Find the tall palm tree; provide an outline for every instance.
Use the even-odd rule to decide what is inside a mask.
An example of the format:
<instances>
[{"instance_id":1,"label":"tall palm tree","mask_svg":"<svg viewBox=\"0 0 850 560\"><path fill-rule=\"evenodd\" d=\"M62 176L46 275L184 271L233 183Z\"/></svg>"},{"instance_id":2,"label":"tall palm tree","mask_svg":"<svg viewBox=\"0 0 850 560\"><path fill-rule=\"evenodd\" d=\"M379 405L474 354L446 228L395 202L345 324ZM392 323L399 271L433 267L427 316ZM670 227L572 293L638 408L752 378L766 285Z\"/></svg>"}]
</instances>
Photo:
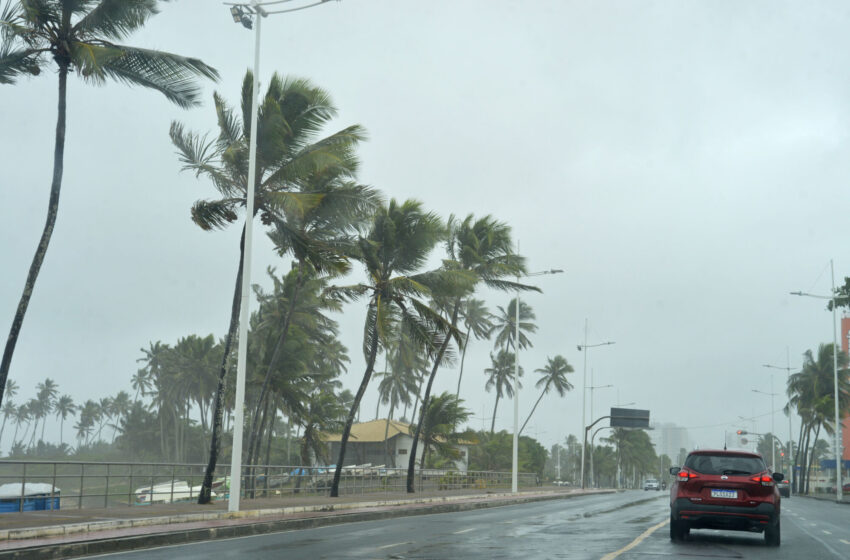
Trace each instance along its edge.
<instances>
[{"instance_id":1,"label":"tall palm tree","mask_svg":"<svg viewBox=\"0 0 850 560\"><path fill-rule=\"evenodd\" d=\"M146 369L140 369L131 377L131 384L132 388L135 392L133 401L137 401L140 394L143 398L151 387L151 379Z\"/></svg>"},{"instance_id":2,"label":"tall palm tree","mask_svg":"<svg viewBox=\"0 0 850 560\"><path fill-rule=\"evenodd\" d=\"M410 200L400 203L393 200L376 212L368 235L359 238L357 258L365 265L368 282L346 289L349 296L356 297L368 294L369 298L364 333L363 350L366 361L366 368L342 433L338 460L331 491L331 497L337 497L346 448L352 426L361 401L372 375L379 344L386 346L396 336L389 332L392 327L400 328L417 347L436 350L435 338L449 335L452 327L421 299L432 294L432 288L459 282L450 274L438 271L417 273L426 263L431 251L444 235L444 226L435 214L423 211L421 202Z\"/></svg>"},{"instance_id":3,"label":"tall palm tree","mask_svg":"<svg viewBox=\"0 0 850 560\"><path fill-rule=\"evenodd\" d=\"M18 442L17 436L20 428L21 424L28 421L29 417L29 411L28 407L25 403L18 406L15 410L13 416L13 421L15 425L15 431L13 435L12 446L14 447Z\"/></svg>"},{"instance_id":4,"label":"tall palm tree","mask_svg":"<svg viewBox=\"0 0 850 560\"><path fill-rule=\"evenodd\" d=\"M276 74L271 77L266 95L259 100L258 137L256 148L255 214L267 225L284 219L283 209L294 206L312 207L320 202L320 196L298 194L298 187L308 175L332 169L337 170L341 176L352 176L356 168L353 148L365 137L362 128L354 125L321 139L317 136L337 113L327 93L306 80L284 79ZM242 121L216 92L214 98L219 128L218 137L207 142L203 135L185 132L181 123L172 123L170 135L185 169L208 177L221 195L221 199L197 201L192 209L192 220L204 230L220 229L237 220L237 213L246 203L250 116L253 94L253 75L249 70L243 82L241 106ZM213 411L209 461L199 496L199 504L209 503L211 495L211 486L219 449L223 407L225 377L239 318L245 230L244 226L240 242L240 256L231 308L231 317L227 332Z\"/></svg>"},{"instance_id":5,"label":"tall palm tree","mask_svg":"<svg viewBox=\"0 0 850 560\"><path fill-rule=\"evenodd\" d=\"M443 265L448 270L465 273L469 279L467 284L451 291L443 290L436 296L442 303L452 329L456 329L462 303L480 282L491 289L504 290L540 290L508 280L525 272L524 259L513 252L509 226L489 216L477 219L471 213L462 221L451 215L448 221L448 235L446 247L449 258ZM435 377L450 342L447 336L438 349L426 386L422 411L426 409ZM420 412L420 419L413 437L407 476L407 492L414 492L414 472L418 438L424 418Z\"/></svg>"},{"instance_id":6,"label":"tall palm tree","mask_svg":"<svg viewBox=\"0 0 850 560\"><path fill-rule=\"evenodd\" d=\"M469 341L471 333L477 340L488 339L494 327L492 320L493 316L486 307L483 300L473 298L469 298L464 301L460 311L462 320L466 330L462 347L462 351L456 396L459 397L465 359Z\"/></svg>"},{"instance_id":7,"label":"tall palm tree","mask_svg":"<svg viewBox=\"0 0 850 560\"><path fill-rule=\"evenodd\" d=\"M575 371L573 368L562 355L557 355L553 358L547 358L547 364L542 368L534 370L542 375L535 385L539 389L542 387L541 393L534 405L529 415L519 430L519 434L521 434L537 407L542 398L553 387L560 397L564 397L568 391L573 390L573 385L567 380L566 375Z\"/></svg>"},{"instance_id":8,"label":"tall palm tree","mask_svg":"<svg viewBox=\"0 0 850 560\"><path fill-rule=\"evenodd\" d=\"M516 349L515 336L516 338L516 297L509 302L508 308L497 307L499 312L496 317L495 322L496 323L495 330L496 334L495 345L497 348L512 349L515 353ZM532 322L536 317L531 307L521 300L519 310L519 348L524 349L533 345L527 335L536 332L537 328L536 324Z\"/></svg>"},{"instance_id":9,"label":"tall palm tree","mask_svg":"<svg viewBox=\"0 0 850 560\"><path fill-rule=\"evenodd\" d=\"M380 198L374 190L347 180L348 176L356 170L357 160L351 155L349 164L343 168L334 167L307 175L300 188L300 194L318 198L317 202L306 205L286 205L281 210L282 219L275 220L275 228L269 235L281 257L291 253L297 261L297 278L278 319L283 321L279 336L274 346L263 383L255 404L248 448L249 457L255 444L259 413L266 398L272 375L281 357L281 350L285 346L291 322L303 283L311 275L324 274L330 277L348 272L350 267L347 256L350 251L350 235L359 231L380 202Z\"/></svg>"},{"instance_id":10,"label":"tall palm tree","mask_svg":"<svg viewBox=\"0 0 850 560\"><path fill-rule=\"evenodd\" d=\"M51 379L47 377L44 382L37 384L37 398L40 402L39 411L39 415L42 419L42 424L41 439L43 442L44 436L44 431L46 423L46 418L53 409L56 397L58 394L58 385Z\"/></svg>"},{"instance_id":11,"label":"tall palm tree","mask_svg":"<svg viewBox=\"0 0 850 560\"><path fill-rule=\"evenodd\" d=\"M54 61L58 68L58 111L54 150L53 173L46 222L31 264L0 363L0 404L15 347L28 305L55 226L62 180L65 148L67 79L69 72L74 69L88 83L100 85L112 80L153 89L162 93L171 101L184 108L197 104L198 88L194 81L199 77L218 79L218 73L201 61L165 52L138 48L117 43L144 26L148 19L158 12L158 0L22 0L14 3L8 1L0 12L0 84L13 84L21 75L37 75Z\"/></svg>"},{"instance_id":12,"label":"tall palm tree","mask_svg":"<svg viewBox=\"0 0 850 560\"><path fill-rule=\"evenodd\" d=\"M112 443L114 443L117 431L119 430L124 420L130 412L132 405L129 394L125 391L121 390L111 400L111 406L113 413L113 417L117 420L112 424L113 430Z\"/></svg>"},{"instance_id":13,"label":"tall palm tree","mask_svg":"<svg viewBox=\"0 0 850 560\"><path fill-rule=\"evenodd\" d=\"M0 449L2 449L2 438L6 423L9 417L14 417L16 411L16 407L13 402L8 398L2 407L3 422L0 428Z\"/></svg>"},{"instance_id":14,"label":"tall palm tree","mask_svg":"<svg viewBox=\"0 0 850 560\"><path fill-rule=\"evenodd\" d=\"M66 395L62 395L56 402L54 409L56 418L60 418L60 448L63 443L63 438L64 422L69 415L74 416L77 410L77 406L73 402L72 396Z\"/></svg>"},{"instance_id":15,"label":"tall palm tree","mask_svg":"<svg viewBox=\"0 0 850 560\"><path fill-rule=\"evenodd\" d=\"M5 395L8 400L11 400L18 393L19 387L15 381L11 379L7 379L5 389Z\"/></svg>"},{"instance_id":16,"label":"tall palm tree","mask_svg":"<svg viewBox=\"0 0 850 560\"><path fill-rule=\"evenodd\" d=\"M513 380L515 356L513 353L506 350L499 350L495 357L491 352L491 367L483 371L489 376L484 389L489 392L494 387L496 391L496 399L493 416L491 423L491 433L493 435L497 409L499 401L502 397L513 398L514 394ZM519 375L521 378L524 372L521 366L519 368ZM518 387L522 387L521 382Z\"/></svg>"}]
</instances>

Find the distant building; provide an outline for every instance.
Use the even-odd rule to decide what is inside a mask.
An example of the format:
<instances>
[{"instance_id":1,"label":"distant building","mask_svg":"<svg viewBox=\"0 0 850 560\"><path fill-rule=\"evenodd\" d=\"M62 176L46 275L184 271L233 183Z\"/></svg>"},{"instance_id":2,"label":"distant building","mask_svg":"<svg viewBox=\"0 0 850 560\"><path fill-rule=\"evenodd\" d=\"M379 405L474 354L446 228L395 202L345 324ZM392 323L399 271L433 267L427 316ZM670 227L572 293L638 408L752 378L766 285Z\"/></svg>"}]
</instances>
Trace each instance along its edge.
<instances>
[{"instance_id":1,"label":"distant building","mask_svg":"<svg viewBox=\"0 0 850 560\"><path fill-rule=\"evenodd\" d=\"M678 460L680 450L683 449L689 451L693 448L686 428L680 427L672 423L654 423L649 433L652 442L658 455L668 455L675 465Z\"/></svg>"},{"instance_id":2,"label":"distant building","mask_svg":"<svg viewBox=\"0 0 850 560\"><path fill-rule=\"evenodd\" d=\"M346 448L346 455L343 466L370 464L376 466L382 465L389 468L407 468L413 441L411 434L415 427L395 420L378 419L368 422L353 424ZM461 456L455 463L455 469L465 473L468 469L468 443L463 441L464 444L456 446ZM339 456L341 434L328 434L325 439L330 447L329 457L334 461ZM420 457L424 450L420 440L417 452Z\"/></svg>"}]
</instances>

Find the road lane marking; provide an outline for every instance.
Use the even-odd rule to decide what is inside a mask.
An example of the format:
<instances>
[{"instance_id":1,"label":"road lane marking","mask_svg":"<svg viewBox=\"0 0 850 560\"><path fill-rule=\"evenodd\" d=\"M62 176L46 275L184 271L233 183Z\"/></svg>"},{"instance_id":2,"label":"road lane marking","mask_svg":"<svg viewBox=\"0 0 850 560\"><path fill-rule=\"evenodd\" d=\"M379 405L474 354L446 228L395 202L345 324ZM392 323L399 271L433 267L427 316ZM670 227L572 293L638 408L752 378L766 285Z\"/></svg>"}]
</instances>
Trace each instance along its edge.
<instances>
[{"instance_id":1,"label":"road lane marking","mask_svg":"<svg viewBox=\"0 0 850 560\"><path fill-rule=\"evenodd\" d=\"M840 539L840 542L844 543L842 544L850 545L850 541L848 541L844 539Z\"/></svg>"},{"instance_id":2,"label":"road lane marking","mask_svg":"<svg viewBox=\"0 0 850 560\"><path fill-rule=\"evenodd\" d=\"M637 546L644 540L657 530L662 527L668 524L670 520L666 520L651 527L626 546L614 552L605 555L601 560L613 560L623 553L628 551Z\"/></svg>"},{"instance_id":3,"label":"road lane marking","mask_svg":"<svg viewBox=\"0 0 850 560\"><path fill-rule=\"evenodd\" d=\"M474 530L474 528L467 528L469 529L465 529L454 532L453 534L463 534Z\"/></svg>"},{"instance_id":4,"label":"road lane marking","mask_svg":"<svg viewBox=\"0 0 850 560\"><path fill-rule=\"evenodd\" d=\"M403 542L386 545L380 546L376 548L380 550L395 547L409 544L413 544L412 540L407 542Z\"/></svg>"},{"instance_id":5,"label":"road lane marking","mask_svg":"<svg viewBox=\"0 0 850 560\"><path fill-rule=\"evenodd\" d=\"M823 533L829 535L833 534L831 532L826 530L822 530Z\"/></svg>"}]
</instances>

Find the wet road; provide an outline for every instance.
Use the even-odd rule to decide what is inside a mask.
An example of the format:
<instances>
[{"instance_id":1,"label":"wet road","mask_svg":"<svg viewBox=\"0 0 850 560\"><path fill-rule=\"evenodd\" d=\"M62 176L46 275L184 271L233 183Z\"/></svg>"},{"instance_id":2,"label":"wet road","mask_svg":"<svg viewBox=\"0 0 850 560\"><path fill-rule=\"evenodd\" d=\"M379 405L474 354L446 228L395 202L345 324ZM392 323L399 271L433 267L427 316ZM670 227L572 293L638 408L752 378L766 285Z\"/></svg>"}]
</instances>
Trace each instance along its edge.
<instances>
[{"instance_id":1,"label":"wet road","mask_svg":"<svg viewBox=\"0 0 850 560\"><path fill-rule=\"evenodd\" d=\"M414 559L460 558L465 560L499 558L545 558L643 560L654 558L717 558L834 560L850 558L850 506L798 498L783 501L782 547L767 548L760 534L713 531L693 531L687 541L674 544L670 542L667 522L669 515L667 492L630 491L618 494L590 496L465 512L408 517L391 520L346 524L315 529L144 550L101 557L128 559L194 559L225 558L267 559L279 558L316 560L325 558Z\"/></svg>"}]
</instances>

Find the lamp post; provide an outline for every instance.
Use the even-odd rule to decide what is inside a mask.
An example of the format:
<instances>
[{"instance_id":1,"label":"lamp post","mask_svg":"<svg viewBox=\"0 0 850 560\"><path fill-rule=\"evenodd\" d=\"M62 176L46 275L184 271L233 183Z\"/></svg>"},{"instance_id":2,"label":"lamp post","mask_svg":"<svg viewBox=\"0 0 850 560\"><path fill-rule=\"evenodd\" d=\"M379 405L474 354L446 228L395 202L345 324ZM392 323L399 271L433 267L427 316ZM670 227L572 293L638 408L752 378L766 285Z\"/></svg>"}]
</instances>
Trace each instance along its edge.
<instances>
[{"instance_id":1,"label":"lamp post","mask_svg":"<svg viewBox=\"0 0 850 560\"><path fill-rule=\"evenodd\" d=\"M775 427L774 418L775 414L774 407L774 398L776 394L772 392L773 388L773 378L771 375L771 392L769 393L756 389L752 389L752 392L771 396L771 435L775 440ZM778 470L776 466L775 457L775 446L773 440L771 440L771 466L774 472Z\"/></svg>"},{"instance_id":2,"label":"lamp post","mask_svg":"<svg viewBox=\"0 0 850 560\"><path fill-rule=\"evenodd\" d=\"M515 317L515 339L514 343L515 355L514 382L514 407L513 430L512 465L512 493L518 493L518 427L519 411L518 401L519 393L519 360L520 334L519 330L520 306L520 297L519 288L517 288L516 296ZM560 269L551 269L546 271L541 271L517 276L517 284L519 284L520 278L563 273L564 271Z\"/></svg>"},{"instance_id":3,"label":"lamp post","mask_svg":"<svg viewBox=\"0 0 850 560\"><path fill-rule=\"evenodd\" d=\"M610 388L614 386L610 384L597 386L593 386L593 369L591 369L591 386L586 388L590 390L591 395L590 398L590 419L594 418L593 414L594 400L593 393L595 389ZM591 487L595 487L595 476L593 451L594 447L593 441L595 437L591 437L590 470L590 481ZM594 432L594 436L596 432Z\"/></svg>"},{"instance_id":4,"label":"lamp post","mask_svg":"<svg viewBox=\"0 0 850 560\"><path fill-rule=\"evenodd\" d=\"M227 3L234 21L251 30L256 23L255 35L253 82L251 109L251 124L249 144L249 160L246 190L246 211L244 257L241 283L241 298L238 337L237 360L237 372L233 432L233 440L228 512L238 511L241 492L242 448L244 409L246 358L248 325L250 318L250 283L252 244L252 231L256 177L256 158L260 54L261 20L269 15L297 11L328 2L330 0L319 0L311 4L280 10L268 10L267 7L284 3L293 0L275 0L264 2L253 0L248 3Z\"/></svg>"},{"instance_id":5,"label":"lamp post","mask_svg":"<svg viewBox=\"0 0 850 560\"><path fill-rule=\"evenodd\" d=\"M585 479L584 475L585 469L585 457L587 440L586 419L585 411L586 407L586 399L587 377L586 373L587 367L587 349L590 348L615 344L614 340L591 345L587 344L587 334L588 322L586 318L584 332L585 336L583 345L577 345L578 351L584 351L583 381L582 402L582 431L584 432L581 459L581 471L580 475L581 481L581 488L585 489Z\"/></svg>"},{"instance_id":6,"label":"lamp post","mask_svg":"<svg viewBox=\"0 0 850 560\"><path fill-rule=\"evenodd\" d=\"M788 454L789 474L789 479L791 482L789 486L789 493L791 490L796 474L794 471L794 459L792 458L793 444L793 436L791 416L791 405L789 401L788 406L788 419L789 429L788 444L786 447L786 453ZM791 373L790 360L790 355L788 347L786 345L786 366L784 367L768 364L763 364L762 367L768 368L785 370L787 373L786 388L790 378Z\"/></svg>"},{"instance_id":7,"label":"lamp post","mask_svg":"<svg viewBox=\"0 0 850 560\"><path fill-rule=\"evenodd\" d=\"M839 349L837 339L834 270L833 260L830 261L832 292L832 296L823 296L800 292L791 292L791 295L810 297L828 300L831 302L832 312L833 344L834 397L834 408L835 430L834 450L836 465L835 464L836 476L836 501L840 503L843 499L842 479L841 448L841 420L839 410L839 396L838 373L837 357Z\"/></svg>"}]
</instances>

